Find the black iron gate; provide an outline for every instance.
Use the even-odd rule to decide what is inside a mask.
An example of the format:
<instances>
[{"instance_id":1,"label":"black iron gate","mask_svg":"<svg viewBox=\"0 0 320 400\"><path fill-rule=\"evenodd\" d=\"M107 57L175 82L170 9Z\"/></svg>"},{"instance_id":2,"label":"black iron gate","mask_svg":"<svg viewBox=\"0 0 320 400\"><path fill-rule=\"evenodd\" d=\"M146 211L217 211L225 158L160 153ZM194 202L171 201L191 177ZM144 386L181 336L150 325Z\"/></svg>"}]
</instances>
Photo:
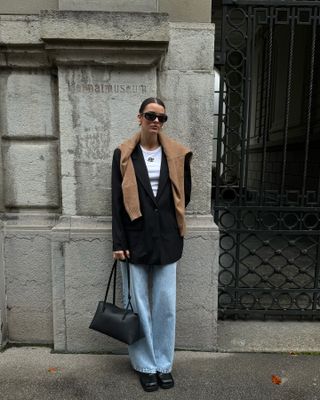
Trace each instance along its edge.
<instances>
[{"instance_id":1,"label":"black iron gate","mask_svg":"<svg viewBox=\"0 0 320 400\"><path fill-rule=\"evenodd\" d=\"M224 0L221 29L219 118L217 144L217 158L214 174L214 208L215 220L220 229L219 313L221 318L234 317L260 318L270 317L319 319L320 313L320 74L320 1L236 1Z\"/></svg>"}]
</instances>

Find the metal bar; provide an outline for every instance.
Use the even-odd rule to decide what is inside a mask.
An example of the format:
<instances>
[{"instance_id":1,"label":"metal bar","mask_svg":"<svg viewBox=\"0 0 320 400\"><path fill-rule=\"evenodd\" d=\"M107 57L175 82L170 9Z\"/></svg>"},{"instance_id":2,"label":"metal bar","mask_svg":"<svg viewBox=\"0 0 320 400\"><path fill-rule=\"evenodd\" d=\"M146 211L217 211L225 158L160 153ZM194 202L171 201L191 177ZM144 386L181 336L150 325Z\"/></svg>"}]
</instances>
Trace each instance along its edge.
<instances>
[{"instance_id":1,"label":"metal bar","mask_svg":"<svg viewBox=\"0 0 320 400\"><path fill-rule=\"evenodd\" d=\"M218 131L217 146L216 169L216 178L215 201L215 207L219 204L220 192L220 186L221 166L222 136L223 126L224 114L223 116L224 88L225 67L224 64L221 68L220 72L219 93L220 91L219 102L219 108ZM225 47L225 39L224 41L225 33L226 9L226 7L223 7L223 11L221 33L221 53L224 54L226 50ZM215 208L215 221L217 222L219 218L219 211Z\"/></svg>"},{"instance_id":2,"label":"metal bar","mask_svg":"<svg viewBox=\"0 0 320 400\"><path fill-rule=\"evenodd\" d=\"M224 71L225 67L223 66L221 70L220 77L220 84L219 89L220 93L219 100L219 108L218 131L217 145L216 168L216 174L215 203L215 210L219 202L220 198L221 176L222 148L223 121L223 112L224 92L223 87L224 89ZM215 212L215 220L218 221L218 216Z\"/></svg>"},{"instance_id":3,"label":"metal bar","mask_svg":"<svg viewBox=\"0 0 320 400\"><path fill-rule=\"evenodd\" d=\"M314 290L316 290L316 291L313 296L313 309L316 307L317 303L317 295L319 295L319 286L320 268L320 237L318 241L317 252L317 261L315 267L314 286Z\"/></svg>"},{"instance_id":4,"label":"metal bar","mask_svg":"<svg viewBox=\"0 0 320 400\"><path fill-rule=\"evenodd\" d=\"M248 173L250 157L249 148L250 144L250 140L251 120L248 119L251 115L252 103L250 94L252 89L252 63L254 55L255 43L255 32L256 28L254 14L252 8L250 8L249 13L248 21L250 21L252 35L251 40L250 57L246 56L246 62L248 65L247 88L247 95L248 103L246 123L247 130L246 141L246 158L245 163L244 182L244 186L247 194L248 182Z\"/></svg>"},{"instance_id":5,"label":"metal bar","mask_svg":"<svg viewBox=\"0 0 320 400\"><path fill-rule=\"evenodd\" d=\"M309 208L311 207L288 207L284 206L280 207L270 206L266 206L244 205L240 207L238 206L233 206L232 204L228 204L228 206L224 205L218 206L216 207L222 210L237 210L241 207L241 210L247 210L268 211L272 211L276 213L279 212L284 211L289 213L296 212L306 212L315 214L320 212L320 208L318 207L312 207L312 209Z\"/></svg>"},{"instance_id":6,"label":"metal bar","mask_svg":"<svg viewBox=\"0 0 320 400\"><path fill-rule=\"evenodd\" d=\"M240 94L244 93L244 104L243 111L245 119L244 121L240 120L239 123L241 127L241 130L239 128L239 133L241 132L241 143L240 158L238 162L240 162L239 191L239 205L243 204L243 188L244 168L244 164L246 161L245 155L246 151L246 129L248 121L248 110L249 94L248 87L251 88L251 82L246 80L251 78L250 73L250 63L248 62L250 54L249 55L250 47L248 41L252 34L252 28L251 24L250 17L247 17L247 29L245 33L246 41L245 80L244 78L245 86L243 89L243 83L241 84L240 89ZM238 287L240 274L240 247L238 244L236 247L235 266L235 284L236 288ZM236 214L237 220L237 231L241 233L241 209L238 209ZM240 235L238 232L236 235L236 243L239 244L240 242ZM235 292L235 300L237 305L239 302L239 297L237 292ZM247 15L250 15L250 10L252 13L252 9L247 10Z\"/></svg>"},{"instance_id":7,"label":"metal bar","mask_svg":"<svg viewBox=\"0 0 320 400\"><path fill-rule=\"evenodd\" d=\"M261 0L223 0L222 3L224 5L235 5L233 6L242 5L261 6L265 7L274 6L281 6L285 7L296 6L316 6L320 5L320 1L312 0L307 0L303 1L297 0L267 0L269 1Z\"/></svg>"},{"instance_id":8,"label":"metal bar","mask_svg":"<svg viewBox=\"0 0 320 400\"><path fill-rule=\"evenodd\" d=\"M310 136L311 118L312 103L313 89L314 71L315 51L316 36L316 32L317 22L315 14L314 16L312 30L311 58L310 67L310 72L309 93L307 115L306 139L305 144L305 156L303 176L303 181L302 194L303 204L305 204L306 181L307 179L308 160Z\"/></svg>"},{"instance_id":9,"label":"metal bar","mask_svg":"<svg viewBox=\"0 0 320 400\"><path fill-rule=\"evenodd\" d=\"M243 309L223 309L223 313L227 315L232 316L236 314L241 316L243 314L259 315L262 317L265 315L290 316L318 316L320 319L320 309L316 310L308 309L299 309L285 310L279 309L281 310L263 309L247 309L241 308Z\"/></svg>"},{"instance_id":10,"label":"metal bar","mask_svg":"<svg viewBox=\"0 0 320 400\"><path fill-rule=\"evenodd\" d=\"M254 292L268 293L271 292L278 294L290 292L293 292L299 294L304 293L308 294L309 292L311 293L315 293L315 292L319 293L319 289L315 288L289 288L285 289L281 288L260 288L244 287L240 287L236 289L232 287L228 287L224 288L225 293L226 292L232 292L236 291L250 293L251 291Z\"/></svg>"},{"instance_id":11,"label":"metal bar","mask_svg":"<svg viewBox=\"0 0 320 400\"><path fill-rule=\"evenodd\" d=\"M278 235L292 236L290 235L299 236L316 236L314 237L320 236L320 230L313 230L315 231L309 230L302 231L300 230L289 230L267 229L263 230L251 229L253 230L247 229L227 229L220 228L220 232L223 233L253 233L257 234L264 233L272 233Z\"/></svg>"},{"instance_id":12,"label":"metal bar","mask_svg":"<svg viewBox=\"0 0 320 400\"><path fill-rule=\"evenodd\" d=\"M286 170L287 164L287 149L288 139L289 121L289 117L291 98L292 71L293 69L293 56L294 50L295 28L293 15L291 13L290 18L290 44L289 48L288 69L287 87L286 94L286 99L287 99L285 107L285 124L284 129L283 148L283 152L282 173L281 180L280 201L280 205L282 205L284 201L285 181ZM291 12L293 13L294 8Z\"/></svg>"},{"instance_id":13,"label":"metal bar","mask_svg":"<svg viewBox=\"0 0 320 400\"><path fill-rule=\"evenodd\" d=\"M266 51L267 51L265 42L264 44L263 42L262 58L261 69L261 81L260 102L259 123L259 130L258 141L259 143L262 136L263 138L263 131L265 127L263 119L265 119L265 115L266 114L262 115L263 111L265 112L264 108L266 103L267 97L265 91L266 67L265 69L266 61Z\"/></svg>"},{"instance_id":14,"label":"metal bar","mask_svg":"<svg viewBox=\"0 0 320 400\"><path fill-rule=\"evenodd\" d=\"M264 192L265 174L266 164L267 142L269 126L269 122L271 103L271 78L272 64L273 42L273 32L274 26L273 28L274 21L273 17L274 9L270 7L270 17L269 15L270 21L269 29L268 48L268 52L267 85L267 92L266 96L267 100L267 106L265 112L264 118L263 141L263 149L262 164L260 176L259 204L262 205L264 201Z\"/></svg>"},{"instance_id":15,"label":"metal bar","mask_svg":"<svg viewBox=\"0 0 320 400\"><path fill-rule=\"evenodd\" d=\"M244 92L244 104L243 111L244 119L241 125L241 147L240 166L239 189L239 204L240 206L243 202L244 180L245 170L246 172L247 156L248 135L247 128L249 132L249 118L250 102L251 80L251 65L250 61L252 56L249 40L255 35L252 29L252 8L248 6L247 15L247 31L244 33L247 39L246 48L245 71L244 88L242 89Z\"/></svg>"}]
</instances>

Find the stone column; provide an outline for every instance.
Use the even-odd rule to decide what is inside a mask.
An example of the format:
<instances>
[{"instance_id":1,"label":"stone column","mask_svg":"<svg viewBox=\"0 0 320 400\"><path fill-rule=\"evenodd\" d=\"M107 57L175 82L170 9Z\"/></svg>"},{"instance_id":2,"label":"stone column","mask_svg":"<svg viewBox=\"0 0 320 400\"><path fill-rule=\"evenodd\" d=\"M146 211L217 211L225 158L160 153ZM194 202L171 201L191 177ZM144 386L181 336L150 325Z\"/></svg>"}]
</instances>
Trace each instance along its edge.
<instances>
[{"instance_id":1,"label":"stone column","mask_svg":"<svg viewBox=\"0 0 320 400\"><path fill-rule=\"evenodd\" d=\"M193 179L192 200L187 210L188 216L188 232L185 242L185 249L178 273L178 298L177 323L179 328L177 332L177 347L210 350L215 349L217 337L217 305L219 233L211 213L211 164L213 159L212 148L213 139L214 99L214 29L212 24L182 23L170 23L170 41L167 55L163 60L158 75L158 94L165 101L169 118L166 129L180 141L188 145L194 153L192 164L192 175Z\"/></svg>"},{"instance_id":2,"label":"stone column","mask_svg":"<svg viewBox=\"0 0 320 400\"><path fill-rule=\"evenodd\" d=\"M1 165L3 191L1 202L1 225L0 298L2 345L8 340L23 343L52 343L51 227L56 223L55 216L60 210L59 171L58 167L59 141L56 107L56 77L41 44L39 18L35 16L23 16L1 15L0 20L0 34L2 45L0 56L0 89L1 93L0 112L0 123L2 156Z\"/></svg>"},{"instance_id":3,"label":"stone column","mask_svg":"<svg viewBox=\"0 0 320 400\"><path fill-rule=\"evenodd\" d=\"M98 301L103 295L111 259L111 189L110 174L113 151L118 144L138 129L137 116L139 105L144 98L154 96L157 91L157 65L167 49L169 38L167 14L147 13L87 12L59 11L59 12L41 12L42 38L52 61L58 69L60 143L61 165L62 215L59 223L53 230L52 254L53 270L54 342L56 351L112 351L122 349L112 340L88 330L88 326Z\"/></svg>"}]
</instances>

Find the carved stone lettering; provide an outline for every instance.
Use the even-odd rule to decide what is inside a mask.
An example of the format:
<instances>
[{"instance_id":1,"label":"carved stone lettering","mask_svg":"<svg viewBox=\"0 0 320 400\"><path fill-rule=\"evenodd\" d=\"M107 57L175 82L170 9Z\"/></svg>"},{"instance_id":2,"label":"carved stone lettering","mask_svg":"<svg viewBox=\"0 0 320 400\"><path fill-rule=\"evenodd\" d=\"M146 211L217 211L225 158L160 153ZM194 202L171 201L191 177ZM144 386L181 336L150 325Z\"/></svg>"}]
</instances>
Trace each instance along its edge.
<instances>
[{"instance_id":1,"label":"carved stone lettering","mask_svg":"<svg viewBox=\"0 0 320 400\"><path fill-rule=\"evenodd\" d=\"M72 83L68 82L69 91L76 93L88 93L111 94L147 94L147 86L142 84L141 85L125 84L118 84L96 83Z\"/></svg>"}]
</instances>

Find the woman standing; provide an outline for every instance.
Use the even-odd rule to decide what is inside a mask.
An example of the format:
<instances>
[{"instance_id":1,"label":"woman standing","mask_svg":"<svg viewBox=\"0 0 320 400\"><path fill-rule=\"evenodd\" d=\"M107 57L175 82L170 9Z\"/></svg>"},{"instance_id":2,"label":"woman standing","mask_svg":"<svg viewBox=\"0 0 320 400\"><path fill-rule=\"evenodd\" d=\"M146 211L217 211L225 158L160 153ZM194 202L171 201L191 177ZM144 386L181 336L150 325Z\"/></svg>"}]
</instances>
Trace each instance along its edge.
<instances>
[{"instance_id":1,"label":"woman standing","mask_svg":"<svg viewBox=\"0 0 320 400\"><path fill-rule=\"evenodd\" d=\"M132 304L134 309L139 315L145 337L129 346L129 354L132 366L139 373L141 385L145 391L156 391L159 386L166 389L174 387L174 381L171 373L174 355L176 308L176 271L177 261L181 258L185 231L185 206L189 203L191 190L190 162L192 154L188 149L167 136L161 130L167 118L164 102L157 98L147 98L141 105L138 116L140 131L119 146L114 152L112 168L112 207L113 257L120 260L129 259L131 284ZM121 263L124 291L127 287L127 274L125 263ZM149 278L152 283L152 292L149 296Z\"/></svg>"}]
</instances>

